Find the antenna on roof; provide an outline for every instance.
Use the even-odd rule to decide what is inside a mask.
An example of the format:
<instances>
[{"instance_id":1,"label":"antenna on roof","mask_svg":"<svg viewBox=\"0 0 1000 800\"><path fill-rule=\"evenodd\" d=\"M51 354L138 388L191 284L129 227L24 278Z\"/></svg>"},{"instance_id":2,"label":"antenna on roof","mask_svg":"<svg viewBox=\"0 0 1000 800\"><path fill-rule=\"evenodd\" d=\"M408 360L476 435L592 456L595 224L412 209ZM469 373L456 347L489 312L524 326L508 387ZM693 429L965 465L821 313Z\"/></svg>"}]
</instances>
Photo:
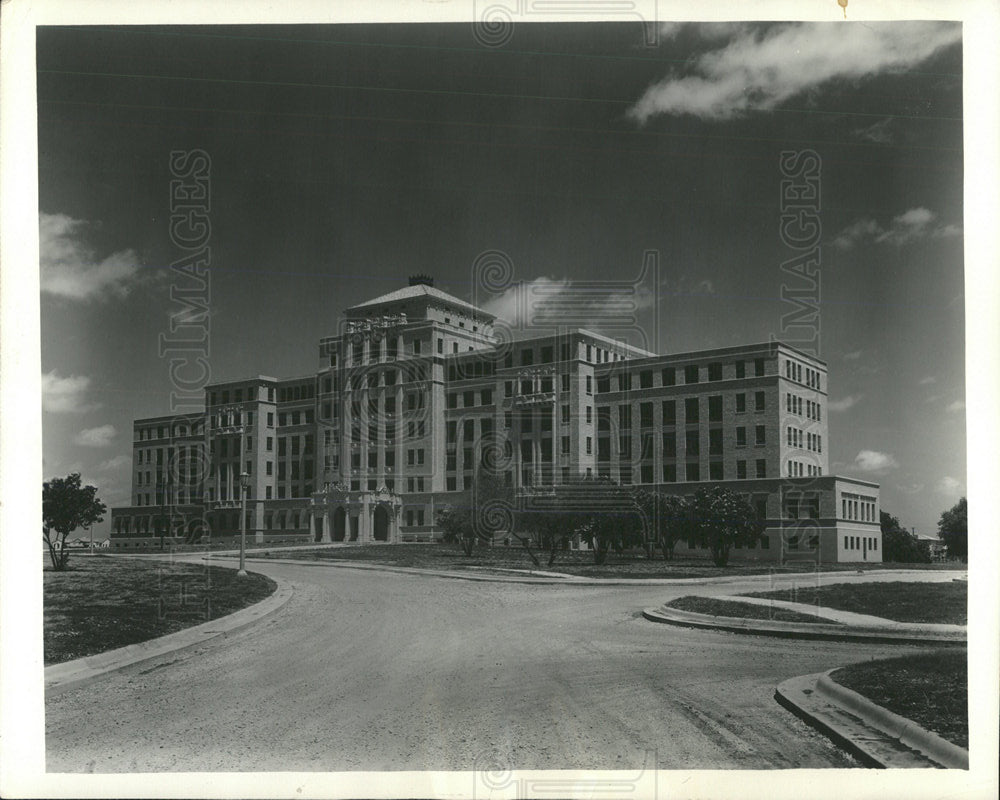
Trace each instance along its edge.
<instances>
[{"instance_id":1,"label":"antenna on roof","mask_svg":"<svg viewBox=\"0 0 1000 800\"><path fill-rule=\"evenodd\" d=\"M423 273L409 276L409 286L425 285L433 287L434 283L434 278Z\"/></svg>"}]
</instances>

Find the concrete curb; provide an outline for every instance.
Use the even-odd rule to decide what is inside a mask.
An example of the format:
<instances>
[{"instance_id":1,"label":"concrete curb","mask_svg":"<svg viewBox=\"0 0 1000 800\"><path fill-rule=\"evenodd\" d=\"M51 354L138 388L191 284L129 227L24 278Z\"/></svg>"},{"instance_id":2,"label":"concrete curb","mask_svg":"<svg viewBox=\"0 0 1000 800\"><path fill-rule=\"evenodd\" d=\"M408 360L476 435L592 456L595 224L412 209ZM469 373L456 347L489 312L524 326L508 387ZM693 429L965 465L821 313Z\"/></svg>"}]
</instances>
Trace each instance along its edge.
<instances>
[{"instance_id":1,"label":"concrete curb","mask_svg":"<svg viewBox=\"0 0 1000 800\"><path fill-rule=\"evenodd\" d=\"M292 585L283 579L267 576L278 584L276 590L265 599L223 617L150 640L50 666L45 668L45 693L48 698L71 688L79 688L92 682L109 673L196 646L220 635L234 632L261 621L275 613L289 601L294 593Z\"/></svg>"},{"instance_id":2,"label":"concrete curb","mask_svg":"<svg viewBox=\"0 0 1000 800\"><path fill-rule=\"evenodd\" d=\"M969 770L969 755L967 751L916 724L870 701L859 694L838 684L830 676L831 671L796 677L783 682L775 690L776 701L808 724L821 732L867 765L882 768L938 767Z\"/></svg>"},{"instance_id":3,"label":"concrete curb","mask_svg":"<svg viewBox=\"0 0 1000 800\"><path fill-rule=\"evenodd\" d=\"M906 631L825 623L800 623L772 620L765 621L743 618L721 617L664 607L642 610L643 617L650 621L688 627L754 635L762 635L787 638L877 643L908 644L941 644L964 645L967 641L967 636L948 633Z\"/></svg>"}]
</instances>

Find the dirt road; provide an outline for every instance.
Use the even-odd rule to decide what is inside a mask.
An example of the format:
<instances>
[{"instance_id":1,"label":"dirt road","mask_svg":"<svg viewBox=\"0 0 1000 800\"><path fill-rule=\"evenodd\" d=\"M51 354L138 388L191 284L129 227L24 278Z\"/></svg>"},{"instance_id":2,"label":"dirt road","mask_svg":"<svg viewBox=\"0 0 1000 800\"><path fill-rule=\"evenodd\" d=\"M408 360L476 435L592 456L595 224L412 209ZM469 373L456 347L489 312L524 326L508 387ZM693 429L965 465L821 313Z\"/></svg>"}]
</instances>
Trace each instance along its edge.
<instances>
[{"instance_id":1,"label":"dirt road","mask_svg":"<svg viewBox=\"0 0 1000 800\"><path fill-rule=\"evenodd\" d=\"M673 587L536 586L455 580L358 570L271 563L250 568L293 582L296 595L276 615L240 633L219 637L204 645L115 673L90 686L56 695L47 702L47 770L64 772L350 770L464 770L500 764L519 768L638 769L645 763L666 769L851 767L853 761L774 702L773 687L785 678L869 658L908 652L902 647L780 640L682 629L643 621L640 610L688 591Z\"/></svg>"}]
</instances>

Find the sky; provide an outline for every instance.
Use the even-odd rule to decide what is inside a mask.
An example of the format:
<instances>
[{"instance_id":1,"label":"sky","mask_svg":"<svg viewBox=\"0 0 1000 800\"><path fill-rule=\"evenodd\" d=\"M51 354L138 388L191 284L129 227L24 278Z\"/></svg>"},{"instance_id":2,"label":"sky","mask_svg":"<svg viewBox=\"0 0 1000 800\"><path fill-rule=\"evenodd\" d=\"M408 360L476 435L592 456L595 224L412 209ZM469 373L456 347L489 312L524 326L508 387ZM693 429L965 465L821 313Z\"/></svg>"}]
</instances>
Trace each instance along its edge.
<instances>
[{"instance_id":1,"label":"sky","mask_svg":"<svg viewBox=\"0 0 1000 800\"><path fill-rule=\"evenodd\" d=\"M814 150L819 160L818 356L828 363L830 461L833 473L880 482L882 508L925 535L966 490L961 24L955 23L664 23L651 44L641 24L625 22L521 25L502 46L486 47L467 24L202 27L57 27L38 29L37 52L44 461L46 478L80 471L109 507L128 503L132 419L169 413L170 367L157 348L179 308L170 291L179 283L169 266L185 254L170 238L170 153L199 148L211 158L210 366L213 381L259 374L288 377L315 371L319 337L335 334L342 309L404 285L412 273L429 273L439 288L507 315L525 333L514 299L518 290L567 295L581 285L611 300L632 289L649 349L670 353L786 338L782 287L798 288L780 265L797 254L782 238L781 153ZM486 285L478 268L490 252L522 289ZM641 274L648 252L659 268Z\"/></svg>"}]
</instances>

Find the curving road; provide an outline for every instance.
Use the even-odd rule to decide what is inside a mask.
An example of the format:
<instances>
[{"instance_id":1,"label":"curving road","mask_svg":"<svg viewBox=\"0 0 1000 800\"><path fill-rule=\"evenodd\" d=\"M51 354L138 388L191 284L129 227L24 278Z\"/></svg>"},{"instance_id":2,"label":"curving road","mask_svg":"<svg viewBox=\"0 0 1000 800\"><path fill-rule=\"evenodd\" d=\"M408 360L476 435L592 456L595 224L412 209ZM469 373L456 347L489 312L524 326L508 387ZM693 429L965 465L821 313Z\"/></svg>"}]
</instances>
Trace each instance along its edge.
<instances>
[{"instance_id":1,"label":"curving road","mask_svg":"<svg viewBox=\"0 0 1000 800\"><path fill-rule=\"evenodd\" d=\"M265 563L250 568L293 582L295 595L279 612L255 626L164 658L113 673L91 685L54 696L47 703L47 770L60 772L430 770L466 770L498 763L524 769L639 769L646 763L663 769L852 767L856 763L773 701L774 686L783 679L864 659L911 651L906 647L784 640L683 629L642 620L640 610L692 591L692 587L541 585L469 581L357 569ZM703 593L730 593L741 586L699 587Z\"/></svg>"}]
</instances>

